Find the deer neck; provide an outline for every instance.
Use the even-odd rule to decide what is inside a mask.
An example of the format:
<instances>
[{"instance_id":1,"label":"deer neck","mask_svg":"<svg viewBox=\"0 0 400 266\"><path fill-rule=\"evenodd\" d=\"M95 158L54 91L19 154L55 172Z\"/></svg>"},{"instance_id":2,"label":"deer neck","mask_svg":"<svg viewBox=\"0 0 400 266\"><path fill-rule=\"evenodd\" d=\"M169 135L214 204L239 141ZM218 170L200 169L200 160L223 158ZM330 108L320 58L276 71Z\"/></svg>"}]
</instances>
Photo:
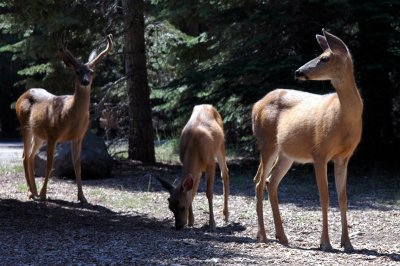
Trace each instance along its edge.
<instances>
[{"instance_id":1,"label":"deer neck","mask_svg":"<svg viewBox=\"0 0 400 266\"><path fill-rule=\"evenodd\" d=\"M83 115L87 113L89 109L90 101L90 86L81 86L79 82L77 81L75 85L75 92L73 96L73 101L71 110L73 111L71 112L77 113Z\"/></svg>"},{"instance_id":2,"label":"deer neck","mask_svg":"<svg viewBox=\"0 0 400 266\"><path fill-rule=\"evenodd\" d=\"M363 105L361 97L356 85L354 74L353 66L350 57L347 66L343 70L343 74L341 78L332 81L332 86L336 89L340 104L342 115L345 121L354 121L358 122L362 120L361 119L363 109Z\"/></svg>"}]
</instances>

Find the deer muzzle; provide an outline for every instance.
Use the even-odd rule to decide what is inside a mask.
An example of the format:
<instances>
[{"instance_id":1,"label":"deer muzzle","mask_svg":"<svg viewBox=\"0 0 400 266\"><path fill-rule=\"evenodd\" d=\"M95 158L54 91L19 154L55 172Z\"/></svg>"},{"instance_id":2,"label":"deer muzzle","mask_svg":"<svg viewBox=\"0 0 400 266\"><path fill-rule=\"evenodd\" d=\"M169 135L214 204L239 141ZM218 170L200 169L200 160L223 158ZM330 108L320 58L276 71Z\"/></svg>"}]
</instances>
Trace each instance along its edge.
<instances>
[{"instance_id":1,"label":"deer muzzle","mask_svg":"<svg viewBox=\"0 0 400 266\"><path fill-rule=\"evenodd\" d=\"M300 80L307 80L308 78L301 69L299 69L295 71L295 79Z\"/></svg>"}]
</instances>

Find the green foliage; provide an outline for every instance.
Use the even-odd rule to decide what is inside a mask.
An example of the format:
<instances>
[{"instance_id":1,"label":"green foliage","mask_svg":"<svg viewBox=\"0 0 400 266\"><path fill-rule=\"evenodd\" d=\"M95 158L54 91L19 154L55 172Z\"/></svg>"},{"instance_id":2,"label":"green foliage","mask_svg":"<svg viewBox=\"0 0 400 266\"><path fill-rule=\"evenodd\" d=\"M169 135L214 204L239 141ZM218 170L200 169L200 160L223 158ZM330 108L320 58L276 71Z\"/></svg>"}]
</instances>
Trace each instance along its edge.
<instances>
[{"instance_id":1,"label":"green foliage","mask_svg":"<svg viewBox=\"0 0 400 266\"><path fill-rule=\"evenodd\" d=\"M250 116L252 104L270 90L282 85L293 87L298 86L291 77L293 70L305 60L296 50L297 40L293 38L294 34L279 26L297 23L295 16L282 16L282 11L296 13L301 3L261 3L257 1L215 1L210 5L201 1L173 3L157 1L157 7L163 7L159 17L169 20L171 24L186 33L190 38L183 39L170 48L170 52L178 62L177 77L164 87L155 88L156 93L154 97L162 96L156 110L171 112L172 117L176 117L175 123L179 128L184 124L194 105L202 103L213 103L221 113L225 122L228 140L235 145L239 143L248 143L251 132L251 126ZM253 146L241 145L248 151Z\"/></svg>"},{"instance_id":2,"label":"green foliage","mask_svg":"<svg viewBox=\"0 0 400 266\"><path fill-rule=\"evenodd\" d=\"M252 105L264 95L277 87L292 88L320 93L332 91L327 82L297 83L293 77L294 70L321 52L314 36L324 28L341 37L349 46L355 62L356 77L364 99L365 106L363 142L357 154L391 154L386 151L400 149L400 31L400 2L396 0L373 1L349 0L307 0L285 1L240 0L182 1L151 0L146 3L146 45L148 74L156 132L161 141L165 137L177 136L196 104L211 103L219 110L224 120L228 147L255 155L250 116ZM123 46L124 27L119 2L76 0L40 0L34 1L12 0L0 0L0 71L5 74L0 76L0 92L2 96L8 95L13 84L18 88L34 86L44 87L53 93L71 93L73 80L72 76L59 59L57 48L61 33L67 29L70 50L83 61L94 47L104 47L104 36L110 32L114 35L115 49L96 70L97 74L93 88L93 103L98 102L104 92L99 87L124 75ZM126 116L127 98L125 89L122 83L109 93L109 102L116 104L125 103L117 115Z\"/></svg>"},{"instance_id":3,"label":"green foliage","mask_svg":"<svg viewBox=\"0 0 400 266\"><path fill-rule=\"evenodd\" d=\"M2 13L0 17L1 35L6 36L12 36L8 39L15 42L0 43L0 52L12 54L12 61L20 66L18 73L20 79L17 84L26 86L39 85L54 93L71 93L71 77L69 72L63 67L58 53L59 41L62 32L66 30L70 51L84 62L92 49L104 44L106 34L118 32L116 28L107 27L114 16L109 17L99 16L100 12L107 12L112 14L117 12L110 4L106 4L95 1L69 1L63 0L59 1L45 0L36 1L8 0L1 0L0 5ZM121 64L116 64L119 68L114 69L114 73L109 71L108 79L114 77L122 70ZM121 24L116 18L115 27ZM109 57L106 61L113 61Z\"/></svg>"},{"instance_id":4,"label":"green foliage","mask_svg":"<svg viewBox=\"0 0 400 266\"><path fill-rule=\"evenodd\" d=\"M32 66L18 71L18 74L22 76L32 76L36 74L51 74L54 70L51 66L50 62L45 64L41 64Z\"/></svg>"},{"instance_id":5,"label":"green foliage","mask_svg":"<svg viewBox=\"0 0 400 266\"><path fill-rule=\"evenodd\" d=\"M216 106L224 120L228 144L234 147L241 147L247 152L253 151L250 114L252 105L266 93L278 87L291 88L327 93L327 83L298 83L292 78L294 70L321 52L313 36L325 28L341 37L349 46L354 55L358 80L362 87L367 113L377 111L369 108L370 103L376 100L378 96L371 96L365 91L383 92L360 80L363 71L370 69L385 69L378 78L388 80L388 75L392 76L392 83L384 86L390 87L387 99L380 103L387 105L386 119L380 118L381 121L389 121L383 128L392 129L400 119L394 112L396 104L392 99L399 94L399 63L400 31L398 10L400 5L399 1L315 0L283 1L226 1L222 0L208 1L171 1L152 0L152 10L158 20L166 20L177 29L188 36L170 44L168 51L170 57L175 58L174 76L170 76L171 81L164 86L160 85L153 89L153 98L156 103L155 111L169 114L169 118L174 127L181 128L186 121L194 105L202 103L210 103ZM380 138L370 132L380 132L381 128L371 126L370 131L363 134ZM383 142L390 143L381 138L380 146Z\"/></svg>"},{"instance_id":6,"label":"green foliage","mask_svg":"<svg viewBox=\"0 0 400 266\"><path fill-rule=\"evenodd\" d=\"M156 161L160 162L169 163L179 163L179 157L178 146L179 142L178 139L174 138L169 140L163 141L156 141L155 145L155 149Z\"/></svg>"}]
</instances>

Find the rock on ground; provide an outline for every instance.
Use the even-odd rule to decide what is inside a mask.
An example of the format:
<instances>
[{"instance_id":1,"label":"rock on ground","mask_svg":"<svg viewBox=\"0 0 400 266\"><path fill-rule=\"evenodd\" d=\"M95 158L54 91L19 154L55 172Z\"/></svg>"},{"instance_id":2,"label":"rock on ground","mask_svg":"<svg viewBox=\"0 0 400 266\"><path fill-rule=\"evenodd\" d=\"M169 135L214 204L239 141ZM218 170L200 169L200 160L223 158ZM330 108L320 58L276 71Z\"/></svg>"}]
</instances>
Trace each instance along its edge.
<instances>
[{"instance_id":1,"label":"rock on ground","mask_svg":"<svg viewBox=\"0 0 400 266\"><path fill-rule=\"evenodd\" d=\"M82 147L81 157L82 179L89 179L106 178L110 177L113 161L110 155L108 154L106 146L103 139L88 131L84 139ZM54 155L52 176L75 178L74 170L72 160L70 141L57 144L56 150ZM43 177L45 173L47 157L47 145L44 145L40 150L35 159L35 175Z\"/></svg>"}]
</instances>

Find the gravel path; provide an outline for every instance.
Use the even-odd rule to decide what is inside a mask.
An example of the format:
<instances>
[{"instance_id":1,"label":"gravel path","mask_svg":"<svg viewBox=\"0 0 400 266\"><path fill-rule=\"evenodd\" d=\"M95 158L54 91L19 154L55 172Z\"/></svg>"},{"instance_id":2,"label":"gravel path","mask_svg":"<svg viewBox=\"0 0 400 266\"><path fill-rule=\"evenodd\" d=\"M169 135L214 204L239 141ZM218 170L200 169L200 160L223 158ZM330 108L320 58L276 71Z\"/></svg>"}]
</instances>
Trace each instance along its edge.
<instances>
[{"instance_id":1,"label":"gravel path","mask_svg":"<svg viewBox=\"0 0 400 266\"><path fill-rule=\"evenodd\" d=\"M329 223L331 242L334 248L334 252L323 252L318 249L322 223L318 194L312 174L299 165L282 183L280 189L280 207L286 233L289 239L289 246L284 246L275 241L272 216L267 198L264 206L268 243L263 245L256 241L257 224L252 176L255 172L255 165L232 165L231 170L230 222L226 224L222 222L222 184L218 177L215 190L215 212L217 227L216 232L210 232L205 225L208 220L208 207L203 186L194 201L195 226L178 231L174 230L172 215L167 208L167 194L153 178L157 175L173 180L179 176L179 166L145 166L129 162L117 164L113 179L84 181L84 191L90 204L80 205L76 200L76 186L74 181L54 178L50 181L48 193L49 200L45 202L28 200L23 174L7 173L0 178L0 260L2 265L72 265L143 265L258 265L400 265L400 197L399 176L387 173L378 178L363 174L350 174L348 187L349 203L349 227L351 241L356 250L352 253L345 253L340 246L340 219L334 188L330 183L331 206L329 213ZM36 183L41 183L42 179L38 178Z\"/></svg>"},{"instance_id":2,"label":"gravel path","mask_svg":"<svg viewBox=\"0 0 400 266\"><path fill-rule=\"evenodd\" d=\"M0 168L7 167L11 165L19 164L21 163L22 151L22 143L18 142L0 142Z\"/></svg>"}]
</instances>

